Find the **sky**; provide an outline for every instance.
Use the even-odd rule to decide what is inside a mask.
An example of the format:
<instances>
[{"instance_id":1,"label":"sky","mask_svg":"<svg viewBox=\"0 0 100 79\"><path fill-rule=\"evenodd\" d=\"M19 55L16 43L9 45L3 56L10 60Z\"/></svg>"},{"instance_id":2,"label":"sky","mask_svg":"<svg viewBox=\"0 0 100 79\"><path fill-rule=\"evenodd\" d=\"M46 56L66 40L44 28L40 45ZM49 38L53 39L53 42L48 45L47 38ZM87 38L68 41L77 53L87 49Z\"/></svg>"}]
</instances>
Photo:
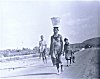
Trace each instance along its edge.
<instances>
[{"instance_id":1,"label":"sky","mask_svg":"<svg viewBox=\"0 0 100 79\"><path fill-rule=\"evenodd\" d=\"M8 0L10 1L4 0L0 0L0 50L7 49L20 49L24 47L25 48L29 48L33 49L34 47L39 45L40 37L42 35L44 35L44 39L45 39L49 48L50 44L50 39L52 34L53 36L53 26L50 18L53 17L59 17L61 18L59 28L59 32L62 36L64 40L65 37L69 39L69 41L71 44L76 43L80 43L86 40L95 37L99 37L100 35L100 31L99 33L100 26L99 22L100 16L99 17L100 11L100 2L98 1L75 1L57 0L47 0L43 1L37 0Z\"/></svg>"}]
</instances>

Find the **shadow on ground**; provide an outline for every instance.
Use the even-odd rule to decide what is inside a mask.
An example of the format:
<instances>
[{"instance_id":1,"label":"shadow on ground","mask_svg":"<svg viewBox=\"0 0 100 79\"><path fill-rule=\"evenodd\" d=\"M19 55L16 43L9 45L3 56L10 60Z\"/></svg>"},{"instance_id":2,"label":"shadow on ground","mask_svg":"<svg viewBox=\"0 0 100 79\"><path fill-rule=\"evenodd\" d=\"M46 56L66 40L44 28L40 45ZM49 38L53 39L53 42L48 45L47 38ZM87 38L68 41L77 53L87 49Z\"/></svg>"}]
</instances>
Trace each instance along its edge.
<instances>
[{"instance_id":1,"label":"shadow on ground","mask_svg":"<svg viewBox=\"0 0 100 79\"><path fill-rule=\"evenodd\" d=\"M5 78L18 77L26 76L30 76L43 75L53 75L57 73L35 73L33 74L28 74L20 75L12 76L4 77L0 77L1 78Z\"/></svg>"}]
</instances>

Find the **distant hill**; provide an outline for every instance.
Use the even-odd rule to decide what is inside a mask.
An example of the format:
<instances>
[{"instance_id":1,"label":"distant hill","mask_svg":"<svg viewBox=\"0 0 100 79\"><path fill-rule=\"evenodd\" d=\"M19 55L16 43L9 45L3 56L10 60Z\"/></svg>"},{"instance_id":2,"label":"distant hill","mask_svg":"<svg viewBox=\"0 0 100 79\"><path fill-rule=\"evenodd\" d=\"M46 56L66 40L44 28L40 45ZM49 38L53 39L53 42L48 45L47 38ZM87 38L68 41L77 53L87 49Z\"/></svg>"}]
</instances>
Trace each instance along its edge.
<instances>
[{"instance_id":1,"label":"distant hill","mask_svg":"<svg viewBox=\"0 0 100 79\"><path fill-rule=\"evenodd\" d=\"M73 48L81 48L85 46L83 43L76 43L74 44L70 44L70 47Z\"/></svg>"},{"instance_id":2,"label":"distant hill","mask_svg":"<svg viewBox=\"0 0 100 79\"><path fill-rule=\"evenodd\" d=\"M100 37L96 37L94 38L93 38L86 40L81 43L77 43L73 44L70 45L71 48L82 48L86 46L87 45L91 46L92 47L100 47Z\"/></svg>"},{"instance_id":3,"label":"distant hill","mask_svg":"<svg viewBox=\"0 0 100 79\"><path fill-rule=\"evenodd\" d=\"M100 47L100 37L94 37L96 38L92 38L82 42L82 43L86 45L87 44L88 44L94 47Z\"/></svg>"}]
</instances>

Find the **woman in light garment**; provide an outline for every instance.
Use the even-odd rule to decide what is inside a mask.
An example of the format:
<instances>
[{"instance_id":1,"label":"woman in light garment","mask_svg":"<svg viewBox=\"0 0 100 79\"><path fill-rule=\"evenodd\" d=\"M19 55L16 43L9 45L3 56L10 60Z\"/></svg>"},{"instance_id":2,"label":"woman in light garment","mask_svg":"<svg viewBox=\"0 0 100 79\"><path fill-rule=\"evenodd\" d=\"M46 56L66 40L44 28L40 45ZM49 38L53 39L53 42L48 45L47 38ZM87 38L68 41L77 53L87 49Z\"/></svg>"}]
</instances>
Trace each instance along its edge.
<instances>
[{"instance_id":1,"label":"woman in light garment","mask_svg":"<svg viewBox=\"0 0 100 79\"><path fill-rule=\"evenodd\" d=\"M49 53L51 56L51 58L53 65L56 65L58 73L57 71L58 75L60 72L60 70L59 70L61 66L61 73L63 70L62 66L63 67L61 60L61 56L63 47L63 43L62 36L59 34L58 33L59 29L58 31L58 27L54 27L53 31L54 33L52 37L51 35L51 40L50 49L50 53Z\"/></svg>"},{"instance_id":2,"label":"woman in light garment","mask_svg":"<svg viewBox=\"0 0 100 79\"><path fill-rule=\"evenodd\" d=\"M44 39L43 35L41 35L41 40L39 42L39 50L40 56L38 57L42 58L44 63L47 63L46 53L47 45L45 40Z\"/></svg>"}]
</instances>

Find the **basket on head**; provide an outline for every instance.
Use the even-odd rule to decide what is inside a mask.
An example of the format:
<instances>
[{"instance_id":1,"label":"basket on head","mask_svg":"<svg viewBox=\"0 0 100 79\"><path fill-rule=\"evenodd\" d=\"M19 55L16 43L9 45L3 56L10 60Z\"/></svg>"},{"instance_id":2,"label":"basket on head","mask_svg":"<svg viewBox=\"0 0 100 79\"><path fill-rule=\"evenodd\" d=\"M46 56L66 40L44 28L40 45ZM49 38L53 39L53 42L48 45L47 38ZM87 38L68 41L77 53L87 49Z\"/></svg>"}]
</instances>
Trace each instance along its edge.
<instances>
[{"instance_id":1,"label":"basket on head","mask_svg":"<svg viewBox=\"0 0 100 79\"><path fill-rule=\"evenodd\" d=\"M53 27L54 26L59 25L60 21L60 18L58 17L52 17L51 19Z\"/></svg>"}]
</instances>

